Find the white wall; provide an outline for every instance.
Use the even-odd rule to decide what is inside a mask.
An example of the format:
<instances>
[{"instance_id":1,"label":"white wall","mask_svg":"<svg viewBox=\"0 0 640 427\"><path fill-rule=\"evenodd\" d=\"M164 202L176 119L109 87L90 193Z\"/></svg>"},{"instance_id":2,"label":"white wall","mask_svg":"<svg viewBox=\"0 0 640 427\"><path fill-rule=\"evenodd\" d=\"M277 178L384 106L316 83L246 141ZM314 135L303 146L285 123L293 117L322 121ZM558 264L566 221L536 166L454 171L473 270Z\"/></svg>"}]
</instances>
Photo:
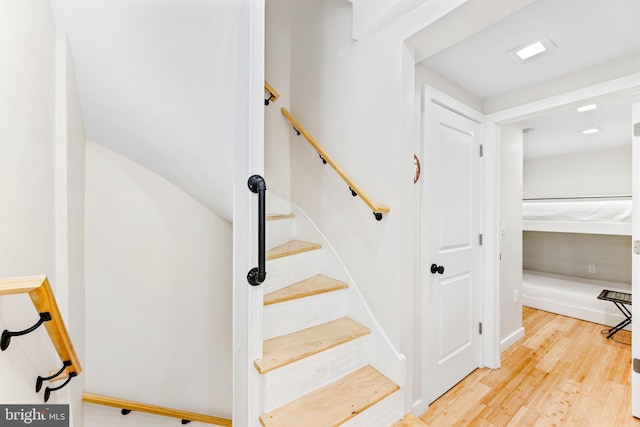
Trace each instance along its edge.
<instances>
[{"instance_id":1,"label":"white wall","mask_svg":"<svg viewBox=\"0 0 640 427\"><path fill-rule=\"evenodd\" d=\"M483 105L482 101L459 86L447 79L443 76L421 63L415 65L416 71L416 84L421 87L422 85L426 84L448 95L479 112L483 112Z\"/></svg>"},{"instance_id":2,"label":"white wall","mask_svg":"<svg viewBox=\"0 0 640 427\"><path fill-rule=\"evenodd\" d=\"M385 20L385 30L355 42L351 35L352 11L349 2L312 0L292 3L291 32L291 112L349 175L378 203L390 206L391 211L378 223L369 208L358 198L352 197L347 186L329 166L323 165L316 154L301 137L291 136L291 192L293 201L308 213L334 247L361 290L367 303L395 347L407 355L413 355L416 293L415 243L420 231L416 229L415 206L420 202L415 197L413 154L420 148L416 130L415 68L410 60L411 54L404 40L460 3L448 1L424 2L403 18ZM407 396L405 408L411 405L413 396ZM413 2L397 2L401 5L414 6ZM419 374L410 366L409 376Z\"/></svg>"},{"instance_id":3,"label":"white wall","mask_svg":"<svg viewBox=\"0 0 640 427\"><path fill-rule=\"evenodd\" d=\"M288 122L281 114L281 108L290 109L291 52L291 0L271 0L266 4L265 65L265 78L280 95L278 99L265 108L265 175L268 191L276 194L289 201L291 195L290 182L290 151L289 147L290 133ZM269 197L266 202L271 203Z\"/></svg>"},{"instance_id":4,"label":"white wall","mask_svg":"<svg viewBox=\"0 0 640 427\"><path fill-rule=\"evenodd\" d=\"M232 400L231 260L232 254L232 225L210 211L175 186L147 169L92 141L87 147L86 242L86 358L85 375L86 391L173 408L225 417L231 417ZM96 417L94 409L88 409L87 421ZM88 425L114 425L104 420ZM117 411L113 417L121 417Z\"/></svg>"},{"instance_id":5,"label":"white wall","mask_svg":"<svg viewBox=\"0 0 640 427\"><path fill-rule=\"evenodd\" d=\"M0 218L0 277L45 274L51 278L55 276L54 253L54 50L55 34L49 3L45 0L5 0L0 3L0 172L0 196L3 201ZM42 396L34 393L35 378L59 367L59 361L45 331L43 327L30 335L14 338L10 347L0 354L0 403L42 403ZM0 329L21 330L33 325L38 317L27 295L0 297ZM51 403L62 403L60 396L53 393Z\"/></svg>"},{"instance_id":6,"label":"white wall","mask_svg":"<svg viewBox=\"0 0 640 427\"><path fill-rule=\"evenodd\" d=\"M607 149L581 152L570 154L537 158L525 159L524 163L523 198L538 198L609 195L631 195L631 144Z\"/></svg>"},{"instance_id":7,"label":"white wall","mask_svg":"<svg viewBox=\"0 0 640 427\"><path fill-rule=\"evenodd\" d=\"M56 37L55 148L55 228L56 298L77 355L82 364L84 360L85 318L85 286L84 229L85 192L85 150L86 140L84 131L83 120L76 83L73 61L66 36L58 33ZM84 389L84 374L72 380L71 385L59 393L67 393L71 406L72 425L82 425L83 415L82 393Z\"/></svg>"},{"instance_id":8,"label":"white wall","mask_svg":"<svg viewBox=\"0 0 640 427\"><path fill-rule=\"evenodd\" d=\"M523 334L522 323L522 306L520 299L522 284L522 194L523 142L522 127L520 123L500 126L500 167L501 171L500 212L501 235L500 250L501 255L500 270L500 334L501 350L505 349Z\"/></svg>"},{"instance_id":9,"label":"white wall","mask_svg":"<svg viewBox=\"0 0 640 427\"><path fill-rule=\"evenodd\" d=\"M54 52L55 33L47 0L28 0L2 1L0 12L0 54L2 77L0 81L0 140L2 151L0 162L3 178L0 182L3 200L8 201L0 211L0 232L3 239L0 268L3 276L43 274L53 274L54 268L53 261L54 139Z\"/></svg>"},{"instance_id":10,"label":"white wall","mask_svg":"<svg viewBox=\"0 0 640 427\"><path fill-rule=\"evenodd\" d=\"M412 191L412 148L402 145L401 112L388 108L401 97L401 43L384 40L384 44L361 42L355 43L351 38L351 5L340 1L293 3L292 29L291 112L310 133L359 185L377 202L391 207L391 211L378 223L369 209L359 198L352 197L348 187L330 167L322 164L317 154L302 137L294 137L291 144L292 197L328 237L347 266L379 321L394 343L399 345L401 331L400 316L401 288L409 283L408 272L401 269L404 260L400 248L402 218L409 213L402 208L404 192ZM387 78L387 86L378 82Z\"/></svg>"},{"instance_id":11,"label":"white wall","mask_svg":"<svg viewBox=\"0 0 640 427\"><path fill-rule=\"evenodd\" d=\"M238 115L238 79L242 60L239 55L241 13L246 3L235 0L192 0L188 1L124 0L96 0L87 2L72 0L51 0L57 29L68 34L74 54L87 136L134 160L178 186L208 208L230 220L232 215L233 157Z\"/></svg>"},{"instance_id":12,"label":"white wall","mask_svg":"<svg viewBox=\"0 0 640 427\"><path fill-rule=\"evenodd\" d=\"M585 234L561 233L526 232L523 235L523 269L611 282L631 284L631 274L632 254L630 250L632 237L628 236ZM595 273L589 273L588 265L593 265L597 268Z\"/></svg>"}]
</instances>

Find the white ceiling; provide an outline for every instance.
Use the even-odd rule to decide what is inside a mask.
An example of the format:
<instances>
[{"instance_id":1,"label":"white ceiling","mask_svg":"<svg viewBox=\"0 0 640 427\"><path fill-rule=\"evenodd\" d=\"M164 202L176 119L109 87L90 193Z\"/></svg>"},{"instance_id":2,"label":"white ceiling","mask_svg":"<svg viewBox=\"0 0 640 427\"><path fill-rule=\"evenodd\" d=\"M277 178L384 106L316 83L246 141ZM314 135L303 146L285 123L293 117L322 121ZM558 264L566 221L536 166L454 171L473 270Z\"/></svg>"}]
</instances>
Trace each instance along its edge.
<instances>
[{"instance_id":1,"label":"white ceiling","mask_svg":"<svg viewBox=\"0 0 640 427\"><path fill-rule=\"evenodd\" d=\"M235 129L235 81L238 63L238 28L243 2L236 0L51 0L57 29L68 34L74 59L87 136L121 153L164 177L222 216L230 219L231 193L231 161L218 161L222 151L224 159L231 159ZM640 52L640 0L491 0L469 0L470 14L453 29L460 41L447 47L442 42L423 63L483 100L605 63ZM543 54L524 64L515 64L505 54L509 50L545 33L557 44L557 49ZM599 121L596 125L603 128L599 143L621 144L618 138L605 139L605 129L613 129L614 124ZM531 151L525 146L527 156L553 155L539 141L537 150ZM488 18L482 15L490 12L505 19L481 30ZM538 136L545 134L543 117L532 124ZM627 61L633 72L640 71L640 61ZM561 143L548 143L546 147L559 151ZM546 118L550 125L555 120L552 114ZM579 117L568 115L564 122L567 127L569 119ZM431 35L427 40L445 40ZM572 150L582 146L575 141ZM443 32L449 25L443 20Z\"/></svg>"},{"instance_id":2,"label":"white ceiling","mask_svg":"<svg viewBox=\"0 0 640 427\"><path fill-rule=\"evenodd\" d=\"M617 72L622 75L640 72L640 0L537 0L516 11L510 15L443 50L436 51L422 63L464 89L485 103L531 87L541 87L545 82L578 79L580 72L606 66L614 61L624 66ZM522 126L536 129L525 136L525 158L548 156L586 150L593 150L630 143L630 95L618 99L600 100L600 109L589 113L577 114L574 109L550 113L526 120ZM556 45L555 49L543 53L525 62L517 63L507 56L507 52L546 34ZM596 135L583 136L579 131L587 127L601 127L601 132Z\"/></svg>"},{"instance_id":3,"label":"white ceiling","mask_svg":"<svg viewBox=\"0 0 640 427\"><path fill-rule=\"evenodd\" d=\"M530 118L522 122L523 129L529 129L524 134L524 158L531 158L565 154L575 152L597 150L605 148L631 144L631 95L621 95L611 98L596 101L597 110L579 113L575 106ZM580 130L599 127L599 132L595 134L583 135Z\"/></svg>"},{"instance_id":4,"label":"white ceiling","mask_svg":"<svg viewBox=\"0 0 640 427\"><path fill-rule=\"evenodd\" d=\"M461 86L480 99L486 100L519 89L600 65L635 53L640 52L640 1L636 0L538 0L468 38L426 59L423 63ZM507 52L546 34L558 47L522 63L516 63L508 57Z\"/></svg>"}]
</instances>

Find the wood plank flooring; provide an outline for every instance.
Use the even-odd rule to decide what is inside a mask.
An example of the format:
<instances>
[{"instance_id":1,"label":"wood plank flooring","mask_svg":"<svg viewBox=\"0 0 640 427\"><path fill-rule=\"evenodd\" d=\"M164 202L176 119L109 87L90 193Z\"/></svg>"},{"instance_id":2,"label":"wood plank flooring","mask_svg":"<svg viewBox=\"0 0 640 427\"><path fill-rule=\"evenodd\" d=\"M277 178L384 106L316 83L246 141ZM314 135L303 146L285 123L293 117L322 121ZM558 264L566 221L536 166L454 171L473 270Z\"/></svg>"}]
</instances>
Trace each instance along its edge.
<instances>
[{"instance_id":1,"label":"wood plank flooring","mask_svg":"<svg viewBox=\"0 0 640 427\"><path fill-rule=\"evenodd\" d=\"M502 368L495 370L484 368L475 371L431 405L428 411L420 417L429 426L598 426L640 426L640 421L631 415L631 387L630 380L631 346L608 340L600 333L604 326L525 307L523 307L523 320L526 336L502 353ZM619 341L631 343L631 334L627 330L613 336Z\"/></svg>"}]
</instances>

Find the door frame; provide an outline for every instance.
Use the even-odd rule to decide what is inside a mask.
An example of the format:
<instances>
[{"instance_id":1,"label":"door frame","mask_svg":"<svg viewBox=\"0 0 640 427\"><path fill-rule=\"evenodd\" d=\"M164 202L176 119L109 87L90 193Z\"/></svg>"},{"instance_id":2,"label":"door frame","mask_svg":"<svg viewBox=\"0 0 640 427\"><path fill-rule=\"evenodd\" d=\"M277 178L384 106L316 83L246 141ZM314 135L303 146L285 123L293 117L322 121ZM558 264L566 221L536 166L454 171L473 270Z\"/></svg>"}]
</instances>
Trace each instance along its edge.
<instances>
[{"instance_id":1,"label":"door frame","mask_svg":"<svg viewBox=\"0 0 640 427\"><path fill-rule=\"evenodd\" d=\"M478 275L480 286L479 292L480 298L476 300L479 319L483 324L483 334L479 336L478 367L499 368L497 336L495 332L498 328L497 317L497 301L496 272L492 254L496 253L494 237L496 233L493 231L494 225L488 221L487 210L491 208L490 200L495 197L495 174L491 172L493 164L487 152L492 150L487 144L494 132L494 128L487 127L486 116L452 97L428 85L423 85L420 91L422 113L420 119L421 124L419 152L422 159L426 156L424 145L423 131L432 100L437 104L479 123L481 131L480 140L484 147L484 160L479 163L481 182L481 190L479 211L482 217L480 221L480 232L484 237L483 247L481 251L481 258L477 264L480 271ZM417 352L421 361L424 356L423 327L426 315L422 309L423 291L431 274L425 261L427 246L425 231L427 226L425 216L428 200L424 197L425 183L422 179L420 190L421 197L420 210L420 266L418 270L420 274L418 295L420 302L419 316L416 318L419 341ZM417 364L419 375L419 398L413 401L413 413L422 413L427 410L430 402L426 402L422 379L425 372L421 365Z\"/></svg>"},{"instance_id":2,"label":"door frame","mask_svg":"<svg viewBox=\"0 0 640 427\"><path fill-rule=\"evenodd\" d=\"M635 125L640 123L640 91L632 97L632 121L634 128L632 132L632 178L634 183L640 182L640 135L636 132ZM637 360L640 360L640 338L639 334L632 334L632 415L635 417L640 417L640 376L637 367ZM640 220L640 188L632 184L632 242L640 241ZM632 294L640 294L640 254L634 250L632 257ZM638 309L632 306L632 317L640 318L640 314Z\"/></svg>"},{"instance_id":3,"label":"door frame","mask_svg":"<svg viewBox=\"0 0 640 427\"><path fill-rule=\"evenodd\" d=\"M243 0L244 4L241 20L239 51L238 99L233 179L233 293L232 350L233 372L233 400L232 417L234 425L258 426L262 411L260 381L260 375L253 366L253 361L262 357L262 324L263 286L250 286L247 280L247 272L257 264L257 224L255 220L257 209L257 198L248 188L247 182L249 177L255 174L264 175L264 80L265 0Z\"/></svg>"},{"instance_id":4,"label":"door frame","mask_svg":"<svg viewBox=\"0 0 640 427\"><path fill-rule=\"evenodd\" d=\"M493 113L487 115L486 125L491 129L486 135L486 144L494 148L491 152L492 167L487 163L486 168L496 174L495 183L485 180L487 190L493 192L494 197L486 197L487 205L493 205L493 209L487 209L487 220L493 223L494 229L493 240L499 243L500 198L499 190L502 180L502 174L499 169L500 161L500 126L519 121L535 115L565 108L588 101L617 94L631 94L640 91L640 72L625 76L595 84L538 100L525 103ZM636 257L632 260L633 270L633 292L640 288L640 280L636 280L640 274L640 260ZM640 150L634 148L634 159L632 169L632 177L637 178L640 174ZM640 394L640 381L635 381L639 383L632 387L632 402L638 401ZM640 224L634 220L633 239L639 240L640 236ZM632 357L640 357L640 346L636 340L636 344L632 348ZM498 272L499 260L499 248L496 244L497 251L494 255L494 263ZM496 275L495 284L495 290L498 295L500 277ZM632 408L635 417L640 417L640 407ZM496 304L496 310L494 314L497 320L495 325L499 328L498 307ZM634 210L640 203L634 196ZM499 329L494 332L499 338ZM497 356L499 362L499 348ZM639 190L634 189L635 194Z\"/></svg>"},{"instance_id":5,"label":"door frame","mask_svg":"<svg viewBox=\"0 0 640 427\"><path fill-rule=\"evenodd\" d=\"M632 93L640 90L640 73L635 73L630 75L614 79L511 107L485 115L481 114L451 97L427 85L423 85L420 102L423 110L427 108L425 100L435 97L446 105L455 106L459 111L472 117L482 116L482 139L484 147L483 184L483 214L482 225L485 238L482 265L483 284L481 289L482 297L479 303L479 311L484 331L480 341L481 355L480 365L494 369L500 367L499 271L500 235L500 189L502 178L500 167L500 126L518 121L534 115L564 108L587 100L619 93ZM424 413L429 405L419 398L413 401L413 413ZM424 278L427 274L421 253L420 281L420 289L424 286ZM417 317L416 336L420 336L422 313ZM640 270L637 265L640 261L634 259L635 274L639 276ZM420 157L424 158L422 135L420 141ZM640 386L638 390L634 389L633 396L640 395ZM422 254L424 242L420 241L420 251ZM419 206L422 215L425 201ZM415 353L421 356L421 348ZM422 397L422 391L415 394ZM423 122L424 113L419 119Z\"/></svg>"}]
</instances>

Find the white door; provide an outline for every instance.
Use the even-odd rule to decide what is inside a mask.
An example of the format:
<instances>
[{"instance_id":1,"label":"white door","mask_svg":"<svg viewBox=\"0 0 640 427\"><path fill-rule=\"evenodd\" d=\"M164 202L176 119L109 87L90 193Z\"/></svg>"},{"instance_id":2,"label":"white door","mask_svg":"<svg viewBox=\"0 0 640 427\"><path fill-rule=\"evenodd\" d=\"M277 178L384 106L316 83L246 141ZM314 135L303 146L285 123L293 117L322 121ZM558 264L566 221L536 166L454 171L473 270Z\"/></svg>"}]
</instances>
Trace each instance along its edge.
<instances>
[{"instance_id":1,"label":"white door","mask_svg":"<svg viewBox=\"0 0 640 427\"><path fill-rule=\"evenodd\" d=\"M633 176L632 195L633 202L632 211L632 239L633 243L632 268L632 294L634 300L632 306L632 316L635 325L640 319L640 299L637 298L640 294L640 102L636 102L632 108L632 178ZM636 417L640 417L640 334L634 333L632 337L632 414ZM638 101L640 101L640 95L637 95Z\"/></svg>"},{"instance_id":2,"label":"white door","mask_svg":"<svg viewBox=\"0 0 640 427\"><path fill-rule=\"evenodd\" d=\"M479 366L479 318L478 314L480 265L480 219L481 215L480 142L480 123L435 103L426 93L423 141L424 162L426 171L424 184L423 225L424 241L422 317L423 362L422 391L426 403L431 403Z\"/></svg>"}]
</instances>

